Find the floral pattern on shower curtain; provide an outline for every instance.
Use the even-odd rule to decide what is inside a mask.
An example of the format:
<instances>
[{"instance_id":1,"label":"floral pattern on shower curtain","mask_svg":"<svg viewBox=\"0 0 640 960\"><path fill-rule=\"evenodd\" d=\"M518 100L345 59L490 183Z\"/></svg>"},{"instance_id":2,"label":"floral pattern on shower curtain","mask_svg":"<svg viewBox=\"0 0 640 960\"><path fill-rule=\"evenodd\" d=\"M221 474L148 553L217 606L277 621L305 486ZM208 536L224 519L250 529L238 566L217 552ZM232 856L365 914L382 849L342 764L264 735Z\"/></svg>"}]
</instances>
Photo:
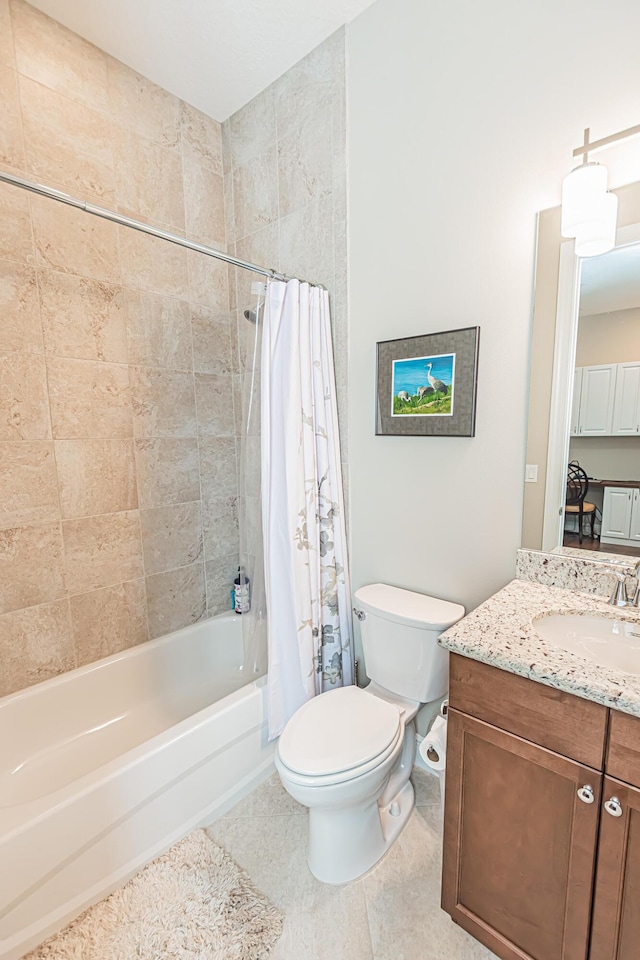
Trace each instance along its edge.
<instances>
[{"instance_id":1,"label":"floral pattern on shower curtain","mask_svg":"<svg viewBox=\"0 0 640 960\"><path fill-rule=\"evenodd\" d=\"M354 682L347 549L328 291L293 280L269 281L262 338L261 423L262 504L268 634L268 694L270 739L279 735L287 721L303 703L321 692Z\"/></svg>"}]
</instances>

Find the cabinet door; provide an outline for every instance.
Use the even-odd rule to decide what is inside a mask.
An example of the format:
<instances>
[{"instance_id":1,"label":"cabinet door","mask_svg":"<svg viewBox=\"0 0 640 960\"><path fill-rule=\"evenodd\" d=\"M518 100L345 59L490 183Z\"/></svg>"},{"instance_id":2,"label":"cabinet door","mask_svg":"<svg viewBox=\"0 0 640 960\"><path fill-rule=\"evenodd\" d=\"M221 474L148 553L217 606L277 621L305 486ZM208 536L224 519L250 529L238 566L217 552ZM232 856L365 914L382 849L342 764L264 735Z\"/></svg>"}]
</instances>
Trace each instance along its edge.
<instances>
[{"instance_id":1,"label":"cabinet door","mask_svg":"<svg viewBox=\"0 0 640 960\"><path fill-rule=\"evenodd\" d=\"M640 541L640 489L635 488L633 492L632 506L630 528L630 540Z\"/></svg>"},{"instance_id":2,"label":"cabinet door","mask_svg":"<svg viewBox=\"0 0 640 960\"><path fill-rule=\"evenodd\" d=\"M591 946L589 960L637 960L640 955L640 790L605 776L598 848L598 863L595 888ZM614 812L619 809L620 815L614 816L607 812L607 803L615 797L620 805L612 808Z\"/></svg>"},{"instance_id":3,"label":"cabinet door","mask_svg":"<svg viewBox=\"0 0 640 960\"><path fill-rule=\"evenodd\" d=\"M617 368L612 427L613 435L631 435L636 436L640 433L639 418L640 388L640 362L618 363Z\"/></svg>"},{"instance_id":4,"label":"cabinet door","mask_svg":"<svg viewBox=\"0 0 640 960\"><path fill-rule=\"evenodd\" d=\"M612 420L617 364L602 365L583 367L580 405L579 436L603 436L610 435L612 430Z\"/></svg>"},{"instance_id":5,"label":"cabinet door","mask_svg":"<svg viewBox=\"0 0 640 960\"><path fill-rule=\"evenodd\" d=\"M582 378L583 368L580 367L575 369L574 374L571 415L570 435L574 436L578 435L579 429L580 401L582 382Z\"/></svg>"},{"instance_id":6,"label":"cabinet door","mask_svg":"<svg viewBox=\"0 0 640 960\"><path fill-rule=\"evenodd\" d=\"M448 730L442 907L454 920L504 960L585 960L587 954L600 794L602 775L589 768L450 708ZM583 785L592 788L594 801L586 804L577 795Z\"/></svg>"},{"instance_id":7,"label":"cabinet door","mask_svg":"<svg viewBox=\"0 0 640 960\"><path fill-rule=\"evenodd\" d=\"M608 537L628 539L630 535L630 530L633 492L632 488L622 487L605 487L603 502L601 534L601 538Z\"/></svg>"}]
</instances>

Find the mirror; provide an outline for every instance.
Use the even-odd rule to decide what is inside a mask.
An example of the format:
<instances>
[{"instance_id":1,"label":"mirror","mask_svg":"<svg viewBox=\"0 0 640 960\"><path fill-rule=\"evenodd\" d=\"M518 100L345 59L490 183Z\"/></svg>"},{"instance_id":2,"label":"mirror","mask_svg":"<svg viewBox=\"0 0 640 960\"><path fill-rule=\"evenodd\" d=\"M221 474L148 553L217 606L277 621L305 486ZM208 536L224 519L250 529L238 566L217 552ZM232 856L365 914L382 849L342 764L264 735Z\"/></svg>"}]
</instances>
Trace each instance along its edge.
<instances>
[{"instance_id":1,"label":"mirror","mask_svg":"<svg viewBox=\"0 0 640 960\"><path fill-rule=\"evenodd\" d=\"M568 462L578 464L587 475L588 484L583 502L582 537L579 528L579 502L565 509L562 546L640 555L640 334L640 242L618 247L606 254L581 261L575 363L572 394ZM585 479L577 470L578 479L573 499L581 497Z\"/></svg>"},{"instance_id":2,"label":"mirror","mask_svg":"<svg viewBox=\"0 0 640 960\"><path fill-rule=\"evenodd\" d=\"M560 207L539 214L527 457L527 465L537 466L537 482L525 482L522 546L549 551L574 548L640 555L640 330L640 183L616 190L621 205L616 249L603 256L580 261L573 255L573 242L560 240ZM583 542L579 543L577 515L565 514L567 464L576 459L591 479L586 490ZM591 517L586 504L593 505L595 539L591 537Z\"/></svg>"}]
</instances>

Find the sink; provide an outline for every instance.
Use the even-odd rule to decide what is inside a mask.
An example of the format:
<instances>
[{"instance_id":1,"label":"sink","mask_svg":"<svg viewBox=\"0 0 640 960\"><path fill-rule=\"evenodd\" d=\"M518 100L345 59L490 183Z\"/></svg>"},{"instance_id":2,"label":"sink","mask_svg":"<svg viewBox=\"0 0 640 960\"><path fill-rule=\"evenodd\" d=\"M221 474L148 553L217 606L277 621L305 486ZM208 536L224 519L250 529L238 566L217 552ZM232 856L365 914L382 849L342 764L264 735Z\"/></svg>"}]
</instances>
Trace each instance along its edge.
<instances>
[{"instance_id":1,"label":"sink","mask_svg":"<svg viewBox=\"0 0 640 960\"><path fill-rule=\"evenodd\" d=\"M568 613L556 613L540 616L533 621L534 630L546 640L555 646L586 658L598 664L631 674L640 674L640 622L595 615L583 615Z\"/></svg>"}]
</instances>

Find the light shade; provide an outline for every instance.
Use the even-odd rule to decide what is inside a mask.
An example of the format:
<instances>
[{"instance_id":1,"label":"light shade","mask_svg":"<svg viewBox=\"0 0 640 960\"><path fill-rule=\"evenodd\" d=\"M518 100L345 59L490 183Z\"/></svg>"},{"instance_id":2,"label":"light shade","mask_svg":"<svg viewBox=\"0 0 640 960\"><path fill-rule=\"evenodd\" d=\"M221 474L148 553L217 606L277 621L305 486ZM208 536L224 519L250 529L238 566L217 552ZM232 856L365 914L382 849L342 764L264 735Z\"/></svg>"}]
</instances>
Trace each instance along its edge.
<instances>
[{"instance_id":1,"label":"light shade","mask_svg":"<svg viewBox=\"0 0 640 960\"><path fill-rule=\"evenodd\" d=\"M618 204L618 198L616 194L605 193L592 208L590 219L583 220L575 237L575 254L580 257L587 257L600 255L614 248L616 240L616 235Z\"/></svg>"},{"instance_id":2,"label":"light shade","mask_svg":"<svg viewBox=\"0 0 640 960\"><path fill-rule=\"evenodd\" d=\"M584 231L588 233L591 229L589 225L601 217L602 200L607 194L607 169L598 163L588 163L574 169L562 182L562 206L561 233L563 237L569 238L576 237Z\"/></svg>"}]
</instances>

